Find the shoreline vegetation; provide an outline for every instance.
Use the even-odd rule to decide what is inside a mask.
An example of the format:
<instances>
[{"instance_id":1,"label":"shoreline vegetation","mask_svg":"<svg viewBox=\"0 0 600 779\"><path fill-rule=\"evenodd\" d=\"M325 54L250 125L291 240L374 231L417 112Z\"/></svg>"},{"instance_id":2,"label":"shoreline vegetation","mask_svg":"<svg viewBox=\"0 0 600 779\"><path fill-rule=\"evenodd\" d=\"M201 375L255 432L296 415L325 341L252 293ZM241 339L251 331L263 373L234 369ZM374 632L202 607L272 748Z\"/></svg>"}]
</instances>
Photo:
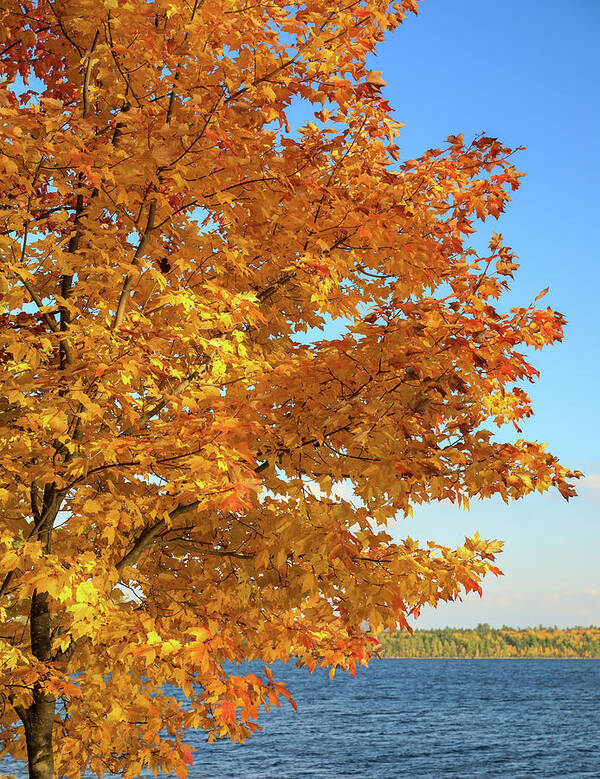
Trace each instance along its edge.
<instances>
[{"instance_id":1,"label":"shoreline vegetation","mask_svg":"<svg viewBox=\"0 0 600 779\"><path fill-rule=\"evenodd\" d=\"M499 629L492 628L487 624L481 624L473 629L450 628L427 630L416 630L412 633L401 631L380 636L382 658L577 658L600 658L600 627L595 626L560 629L555 627L515 628L504 626Z\"/></svg>"}]
</instances>

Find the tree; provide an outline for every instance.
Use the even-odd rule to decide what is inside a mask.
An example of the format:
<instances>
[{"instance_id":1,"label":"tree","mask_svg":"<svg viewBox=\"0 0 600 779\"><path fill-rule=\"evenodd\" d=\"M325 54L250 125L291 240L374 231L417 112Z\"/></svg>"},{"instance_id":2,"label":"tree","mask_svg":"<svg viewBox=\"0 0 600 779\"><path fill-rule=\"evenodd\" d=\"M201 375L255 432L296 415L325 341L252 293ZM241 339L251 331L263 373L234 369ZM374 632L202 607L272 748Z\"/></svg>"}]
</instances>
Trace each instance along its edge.
<instances>
[{"instance_id":1,"label":"tree","mask_svg":"<svg viewBox=\"0 0 600 779\"><path fill-rule=\"evenodd\" d=\"M273 678L269 663L294 656L302 665L347 669L366 663L381 629L393 629L422 607L478 589L502 544L475 536L456 549L391 540L385 522L421 502L501 495L505 501L555 486L567 498L574 493L571 473L538 443L497 441L493 426L518 422L532 413L522 382L537 376L520 347L541 347L562 338L563 316L533 304L503 312L495 306L518 264L497 233L484 257L468 245L474 221L501 214L521 174L511 164L512 151L493 138L456 136L415 160L401 161L382 75L365 66L365 57L417 2L200 2L196 0L2 0L0 14L2 173L0 228L2 307L0 585L0 739L4 753L28 760L30 777L75 776L85 769L137 775L143 765L184 776L193 756L183 740L186 728L204 728L210 738L244 739L256 730L256 712L291 694ZM259 658L267 664L262 675L227 673L225 661ZM287 125L290 106L310 103L316 115L295 133ZM318 341L307 336L332 318L342 318L343 334ZM164 682L178 685L188 697L185 709L161 689Z\"/></svg>"}]
</instances>

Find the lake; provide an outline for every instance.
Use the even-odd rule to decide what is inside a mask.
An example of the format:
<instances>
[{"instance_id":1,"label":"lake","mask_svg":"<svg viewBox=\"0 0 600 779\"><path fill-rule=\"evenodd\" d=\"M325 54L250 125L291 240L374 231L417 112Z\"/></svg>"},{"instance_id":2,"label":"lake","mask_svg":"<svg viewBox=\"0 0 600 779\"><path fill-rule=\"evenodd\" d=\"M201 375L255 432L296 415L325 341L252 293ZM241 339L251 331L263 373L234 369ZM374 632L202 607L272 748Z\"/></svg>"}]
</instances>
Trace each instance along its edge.
<instances>
[{"instance_id":1,"label":"lake","mask_svg":"<svg viewBox=\"0 0 600 779\"><path fill-rule=\"evenodd\" d=\"M389 777L457 777L600 777L600 660L476 659L401 659L373 661L368 669L358 669L357 679L340 673L330 682L325 671L309 672L283 665L276 666L276 679L287 682L300 709L297 714L283 698L281 710L274 709L260 720L264 730L244 745L206 744L203 734L191 732L188 741L198 748L188 777L251 779L309 777L358 777L378 779ZM3 761L4 772L16 770Z\"/></svg>"}]
</instances>

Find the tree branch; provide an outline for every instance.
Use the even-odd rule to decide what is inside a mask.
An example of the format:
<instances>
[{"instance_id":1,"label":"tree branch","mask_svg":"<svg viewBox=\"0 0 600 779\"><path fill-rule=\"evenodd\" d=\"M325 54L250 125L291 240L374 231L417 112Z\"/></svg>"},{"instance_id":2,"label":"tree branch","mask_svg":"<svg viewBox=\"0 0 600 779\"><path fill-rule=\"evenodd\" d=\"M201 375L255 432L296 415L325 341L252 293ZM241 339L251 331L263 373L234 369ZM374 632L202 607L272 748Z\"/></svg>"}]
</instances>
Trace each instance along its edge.
<instances>
[{"instance_id":1,"label":"tree branch","mask_svg":"<svg viewBox=\"0 0 600 779\"><path fill-rule=\"evenodd\" d=\"M71 640L68 646L65 650L61 650L57 651L53 658L52 657L53 662L58 662L67 664L69 662L77 648L85 638L82 636L75 640L76 641Z\"/></svg>"},{"instance_id":2,"label":"tree branch","mask_svg":"<svg viewBox=\"0 0 600 779\"><path fill-rule=\"evenodd\" d=\"M154 198L150 203L146 225L144 232L141 238L132 260L132 265L136 265L143 254L151 236L153 230L156 211L156 201ZM112 327L113 331L119 328L122 322L124 317L129 293L133 284L133 276L128 273L125 278L118 303Z\"/></svg>"},{"instance_id":3,"label":"tree branch","mask_svg":"<svg viewBox=\"0 0 600 779\"><path fill-rule=\"evenodd\" d=\"M83 55L83 51L79 45L72 39L66 31L59 16L58 15L55 10L53 3L48 0L48 4L51 10L57 21L59 27L62 33L65 38L77 51L80 57L84 56Z\"/></svg>"},{"instance_id":4,"label":"tree branch","mask_svg":"<svg viewBox=\"0 0 600 779\"><path fill-rule=\"evenodd\" d=\"M43 306L43 302L29 281L21 275L19 271L16 271L17 278L19 279L29 294L32 301L37 305L40 310ZM52 332L56 333L59 329L56 321L46 312L40 311L40 315Z\"/></svg>"},{"instance_id":5,"label":"tree branch","mask_svg":"<svg viewBox=\"0 0 600 779\"><path fill-rule=\"evenodd\" d=\"M89 94L88 94L92 63L92 55L96 46L99 36L99 32L97 29L89 52L87 56L87 60L82 90L83 110L83 118L87 115L89 108Z\"/></svg>"},{"instance_id":6,"label":"tree branch","mask_svg":"<svg viewBox=\"0 0 600 779\"><path fill-rule=\"evenodd\" d=\"M108 33L108 38L110 45L110 52L117 68L127 87L126 96L128 92L131 92L139 108L142 104L131 84L130 80L124 72L118 59L115 52L112 34L110 11L108 17L106 24L106 28Z\"/></svg>"},{"instance_id":7,"label":"tree branch","mask_svg":"<svg viewBox=\"0 0 600 779\"><path fill-rule=\"evenodd\" d=\"M131 549L115 566L119 574L127 566L135 565L144 550L151 545L158 534L167 528L167 522L162 519L154 523L145 527L136 538ZM189 504L181 504L169 514L171 522L183 514L194 509L200 504L199 499Z\"/></svg>"},{"instance_id":8,"label":"tree branch","mask_svg":"<svg viewBox=\"0 0 600 779\"><path fill-rule=\"evenodd\" d=\"M243 559L253 559L255 554L235 552L236 551L209 549L204 549L200 548L195 550L195 553L202 555L206 555L224 557ZM176 538L176 539L165 540L164 544L172 546L182 546L185 548L184 544L195 544L199 543L190 539Z\"/></svg>"},{"instance_id":9,"label":"tree branch","mask_svg":"<svg viewBox=\"0 0 600 779\"><path fill-rule=\"evenodd\" d=\"M34 525L24 540L29 541L34 535L44 533L54 521L59 511L66 491L62 490L58 491L52 486L47 485L44 492L43 509L38 521L34 520ZM0 588L0 599L4 595L14 575L16 568L7 572Z\"/></svg>"},{"instance_id":10,"label":"tree branch","mask_svg":"<svg viewBox=\"0 0 600 779\"><path fill-rule=\"evenodd\" d=\"M120 433L119 436L125 436L132 435L144 426L166 406L168 401L163 399L157 403L150 409L140 416L138 420ZM186 379L176 386L170 394L173 396L177 396L187 388L197 376L197 372L194 372Z\"/></svg>"}]
</instances>

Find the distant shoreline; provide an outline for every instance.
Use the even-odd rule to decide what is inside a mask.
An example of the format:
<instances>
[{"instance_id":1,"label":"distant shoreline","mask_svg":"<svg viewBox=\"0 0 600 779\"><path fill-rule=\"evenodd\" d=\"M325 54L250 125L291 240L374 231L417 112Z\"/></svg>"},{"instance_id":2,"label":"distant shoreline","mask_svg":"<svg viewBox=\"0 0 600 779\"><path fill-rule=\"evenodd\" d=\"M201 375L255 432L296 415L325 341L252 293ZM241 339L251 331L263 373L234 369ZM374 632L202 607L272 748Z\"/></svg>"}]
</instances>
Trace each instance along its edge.
<instances>
[{"instance_id":1,"label":"distant shoreline","mask_svg":"<svg viewBox=\"0 0 600 779\"><path fill-rule=\"evenodd\" d=\"M578 656L479 656L475 657L463 656L391 656L383 656L373 659L386 660L478 660L546 660L550 661L555 660L600 660L600 657Z\"/></svg>"},{"instance_id":2,"label":"distant shoreline","mask_svg":"<svg viewBox=\"0 0 600 779\"><path fill-rule=\"evenodd\" d=\"M480 624L477 628L471 629L448 628L436 630L416 630L412 633L403 630L378 636L382 646L380 655L383 659L600 659L600 628L595 626L567 628L563 629L545 627L518 629L506 626L500 629L492 628L486 624Z\"/></svg>"}]
</instances>

